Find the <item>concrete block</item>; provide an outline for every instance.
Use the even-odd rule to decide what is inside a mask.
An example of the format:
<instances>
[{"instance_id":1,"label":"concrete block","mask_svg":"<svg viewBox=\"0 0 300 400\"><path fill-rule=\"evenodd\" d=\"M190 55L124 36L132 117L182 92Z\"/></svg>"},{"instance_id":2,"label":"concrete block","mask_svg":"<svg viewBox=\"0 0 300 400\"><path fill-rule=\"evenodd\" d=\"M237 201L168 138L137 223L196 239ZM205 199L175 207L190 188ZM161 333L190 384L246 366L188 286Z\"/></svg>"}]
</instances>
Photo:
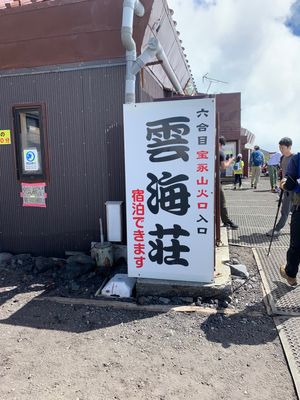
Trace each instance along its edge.
<instances>
[{"instance_id":1,"label":"concrete block","mask_svg":"<svg viewBox=\"0 0 300 400\"><path fill-rule=\"evenodd\" d=\"M244 279L248 279L249 277L249 273L246 266L242 264L228 264L230 268L231 272L232 275L240 277Z\"/></svg>"},{"instance_id":2,"label":"concrete block","mask_svg":"<svg viewBox=\"0 0 300 400\"><path fill-rule=\"evenodd\" d=\"M209 284L205 283L198 283L181 281L137 278L136 291L137 298L141 297L154 296L171 298L174 297L210 298L225 299L231 295L232 291L230 268L224 263L229 260L229 251L226 228L221 228L221 239L222 245L216 248L216 262L214 278L214 282Z\"/></svg>"}]
</instances>

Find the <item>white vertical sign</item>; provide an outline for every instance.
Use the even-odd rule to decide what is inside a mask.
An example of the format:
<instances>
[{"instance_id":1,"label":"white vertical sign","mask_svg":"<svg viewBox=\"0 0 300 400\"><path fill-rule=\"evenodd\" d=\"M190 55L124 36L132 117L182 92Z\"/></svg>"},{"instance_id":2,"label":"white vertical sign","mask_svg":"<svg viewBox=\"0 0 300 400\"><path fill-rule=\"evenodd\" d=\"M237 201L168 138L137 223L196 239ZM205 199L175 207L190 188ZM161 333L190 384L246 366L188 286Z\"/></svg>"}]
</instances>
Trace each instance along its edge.
<instances>
[{"instance_id":1,"label":"white vertical sign","mask_svg":"<svg viewBox=\"0 0 300 400\"><path fill-rule=\"evenodd\" d=\"M195 282L212 282L214 267L214 187L215 165L215 99L208 98L148 103L126 104L124 110L127 228L128 252L128 275L134 277L188 281Z\"/></svg>"},{"instance_id":2,"label":"white vertical sign","mask_svg":"<svg viewBox=\"0 0 300 400\"><path fill-rule=\"evenodd\" d=\"M38 171L39 169L38 151L37 150L36 148L32 148L28 149L24 149L23 152L24 170L27 171Z\"/></svg>"}]
</instances>

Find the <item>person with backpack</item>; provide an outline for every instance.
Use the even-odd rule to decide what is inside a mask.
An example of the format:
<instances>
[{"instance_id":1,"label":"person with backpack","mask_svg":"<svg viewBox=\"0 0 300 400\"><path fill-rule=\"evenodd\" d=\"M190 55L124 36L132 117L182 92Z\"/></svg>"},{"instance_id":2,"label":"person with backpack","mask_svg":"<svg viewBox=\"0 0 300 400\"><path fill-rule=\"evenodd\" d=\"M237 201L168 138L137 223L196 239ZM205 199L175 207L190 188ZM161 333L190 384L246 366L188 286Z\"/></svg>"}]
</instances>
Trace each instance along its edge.
<instances>
[{"instance_id":1,"label":"person with backpack","mask_svg":"<svg viewBox=\"0 0 300 400\"><path fill-rule=\"evenodd\" d=\"M276 193L278 178L278 173L280 162L282 155L280 152L274 152L276 153L272 153L267 163L270 181L271 189L272 193Z\"/></svg>"},{"instance_id":2,"label":"person with backpack","mask_svg":"<svg viewBox=\"0 0 300 400\"><path fill-rule=\"evenodd\" d=\"M264 156L262 152L260 151L260 147L256 145L255 147L254 145L254 150L251 154L250 158L251 174L251 187L257 190L257 186L259 182L261 171L262 166L264 163Z\"/></svg>"},{"instance_id":3,"label":"person with backpack","mask_svg":"<svg viewBox=\"0 0 300 400\"><path fill-rule=\"evenodd\" d=\"M292 207L292 202L293 192L291 191L285 190L282 197L281 211L281 216L275 227L273 235L274 237L278 237L280 235L281 231L284 227L288 219L288 217ZM287 167L290 160L293 155L291 150L292 146L292 139L288 137L283 137L279 142L279 148L281 152L282 156L281 156L279 165L280 167L281 176L284 177L286 176ZM272 236L273 229L266 233L267 236Z\"/></svg>"},{"instance_id":4,"label":"person with backpack","mask_svg":"<svg viewBox=\"0 0 300 400\"><path fill-rule=\"evenodd\" d=\"M234 181L234 189L238 188L237 187L237 183L239 185L239 189L241 188L242 182L242 177L244 169L244 162L242 159L242 154L238 154L238 155L233 165L233 171L235 180Z\"/></svg>"},{"instance_id":5,"label":"person with backpack","mask_svg":"<svg viewBox=\"0 0 300 400\"><path fill-rule=\"evenodd\" d=\"M297 281L296 277L299 269L300 259L300 152L291 157L287 166L285 178L281 182L281 189L291 191L293 192L292 209L292 213L290 229L290 245L287 253L286 264L280 267L280 274L282 278L286 279L291 286L297 286Z\"/></svg>"}]
</instances>

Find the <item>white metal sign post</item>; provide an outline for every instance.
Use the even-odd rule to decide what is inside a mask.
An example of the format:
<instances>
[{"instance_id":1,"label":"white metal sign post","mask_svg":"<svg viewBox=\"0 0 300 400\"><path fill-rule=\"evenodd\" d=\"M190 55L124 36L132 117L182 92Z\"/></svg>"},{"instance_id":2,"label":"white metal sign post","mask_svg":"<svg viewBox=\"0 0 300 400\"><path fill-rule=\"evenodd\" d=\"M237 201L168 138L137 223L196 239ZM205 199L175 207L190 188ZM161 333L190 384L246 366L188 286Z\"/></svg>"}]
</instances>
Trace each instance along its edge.
<instances>
[{"instance_id":1,"label":"white metal sign post","mask_svg":"<svg viewBox=\"0 0 300 400\"><path fill-rule=\"evenodd\" d=\"M215 168L215 98L198 99L132 104L124 105L126 181L127 230L128 250L128 276L135 277L175 280L195 282L212 282L214 267L214 190Z\"/></svg>"}]
</instances>

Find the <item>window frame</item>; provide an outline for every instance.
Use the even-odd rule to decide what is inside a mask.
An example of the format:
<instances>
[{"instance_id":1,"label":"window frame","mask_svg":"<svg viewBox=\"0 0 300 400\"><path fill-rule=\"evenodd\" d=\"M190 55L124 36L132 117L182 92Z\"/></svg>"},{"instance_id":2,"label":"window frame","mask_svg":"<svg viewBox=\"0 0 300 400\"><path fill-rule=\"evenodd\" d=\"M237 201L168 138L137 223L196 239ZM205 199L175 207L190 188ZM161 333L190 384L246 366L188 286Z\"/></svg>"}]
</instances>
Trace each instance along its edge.
<instances>
[{"instance_id":1,"label":"window frame","mask_svg":"<svg viewBox=\"0 0 300 400\"><path fill-rule=\"evenodd\" d=\"M36 183L43 182L47 183L49 180L48 155L47 135L46 124L47 119L46 116L46 108L44 104L38 103L31 104L17 104L12 107L13 117L13 127L15 147L16 167L17 180L20 182L29 183ZM40 162L42 167L42 174L23 174L23 153L21 137L20 113L25 112L32 111L38 111L39 115L40 143L41 154L41 158Z\"/></svg>"}]
</instances>

